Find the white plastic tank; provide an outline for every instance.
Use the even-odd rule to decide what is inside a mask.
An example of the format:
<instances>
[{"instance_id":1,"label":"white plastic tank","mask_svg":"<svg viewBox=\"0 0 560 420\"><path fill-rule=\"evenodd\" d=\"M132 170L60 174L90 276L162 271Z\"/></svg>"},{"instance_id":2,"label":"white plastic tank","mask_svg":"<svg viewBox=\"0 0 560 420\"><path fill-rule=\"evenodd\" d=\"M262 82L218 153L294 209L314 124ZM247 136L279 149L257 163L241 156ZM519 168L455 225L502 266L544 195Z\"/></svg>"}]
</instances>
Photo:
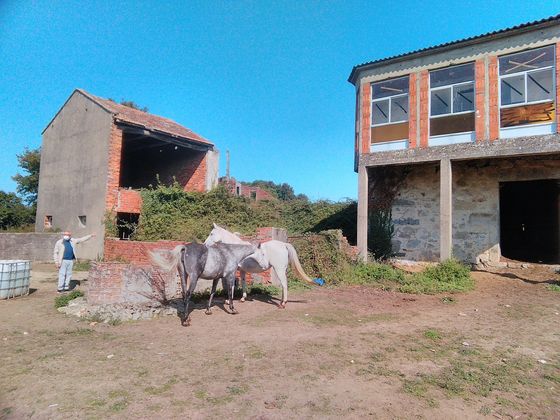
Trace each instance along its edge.
<instances>
[{"instance_id":1,"label":"white plastic tank","mask_svg":"<svg viewBox=\"0 0 560 420\"><path fill-rule=\"evenodd\" d=\"M31 267L31 262L27 260L0 260L0 299L6 299L29 294L29 287Z\"/></svg>"}]
</instances>

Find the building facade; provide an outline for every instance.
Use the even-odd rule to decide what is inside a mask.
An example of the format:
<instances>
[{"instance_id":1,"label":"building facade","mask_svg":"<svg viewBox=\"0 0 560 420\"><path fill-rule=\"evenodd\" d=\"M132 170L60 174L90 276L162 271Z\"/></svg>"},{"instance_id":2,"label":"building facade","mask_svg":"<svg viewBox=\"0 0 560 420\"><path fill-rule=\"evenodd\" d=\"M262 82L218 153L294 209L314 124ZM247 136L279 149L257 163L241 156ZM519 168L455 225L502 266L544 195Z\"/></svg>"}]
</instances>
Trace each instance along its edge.
<instances>
[{"instance_id":1,"label":"building facade","mask_svg":"<svg viewBox=\"0 0 560 420\"><path fill-rule=\"evenodd\" d=\"M538 21L355 66L348 80L356 87L355 170L359 175L358 246L363 257L367 257L368 219L374 211L390 210L395 229L392 242L396 257L414 260L443 260L453 256L467 262L494 265L504 258L538 262L560 262L560 143L558 102L560 98L560 15Z\"/></svg>"},{"instance_id":2,"label":"building facade","mask_svg":"<svg viewBox=\"0 0 560 420\"><path fill-rule=\"evenodd\" d=\"M133 223L138 221L141 205L141 198L138 189L161 183L179 182L186 191L206 191L218 184L218 153L213 143L171 120L118 104L77 89L72 94L43 131L43 136L36 220L36 232L72 230L74 237L96 232L96 237L81 245L81 258L95 259L102 256L105 236L105 223L108 218ZM129 233L126 228L119 228L119 236L124 240Z\"/></svg>"}]
</instances>

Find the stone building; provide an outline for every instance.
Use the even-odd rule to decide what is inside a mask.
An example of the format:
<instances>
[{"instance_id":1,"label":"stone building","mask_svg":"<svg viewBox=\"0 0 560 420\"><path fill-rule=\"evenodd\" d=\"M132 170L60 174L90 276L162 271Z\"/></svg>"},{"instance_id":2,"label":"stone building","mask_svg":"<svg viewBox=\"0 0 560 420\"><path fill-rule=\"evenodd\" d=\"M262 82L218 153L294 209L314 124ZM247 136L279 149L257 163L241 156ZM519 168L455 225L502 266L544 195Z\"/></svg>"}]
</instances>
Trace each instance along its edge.
<instances>
[{"instance_id":1,"label":"stone building","mask_svg":"<svg viewBox=\"0 0 560 420\"><path fill-rule=\"evenodd\" d=\"M560 14L549 18L358 65L352 69L349 80L356 88L355 171L359 173L358 246L365 259L368 239L368 215L380 209L391 209L394 226L393 250L399 258L415 260L444 260L452 255L466 262L489 264L497 263L505 257L517 260L556 263L560 262L560 144L558 103L560 92Z\"/></svg>"},{"instance_id":2,"label":"stone building","mask_svg":"<svg viewBox=\"0 0 560 420\"><path fill-rule=\"evenodd\" d=\"M260 187L247 185L242 182L237 181L235 178L226 176L219 179L219 183L225 186L228 191L233 195L238 196L245 197L255 201L278 201L277 197L268 191Z\"/></svg>"},{"instance_id":3,"label":"stone building","mask_svg":"<svg viewBox=\"0 0 560 420\"><path fill-rule=\"evenodd\" d=\"M142 200L137 189L162 182L167 184L176 180L188 191L207 191L218 183L218 152L210 141L171 120L118 104L110 100L97 97L77 88L44 130L43 136L36 223L36 232L55 230L71 230L76 237L89 233L97 233L95 238L81 245L81 257L91 259L103 256L106 217L133 223L138 220ZM125 228L120 228L119 235L124 240L129 233Z\"/></svg>"}]
</instances>

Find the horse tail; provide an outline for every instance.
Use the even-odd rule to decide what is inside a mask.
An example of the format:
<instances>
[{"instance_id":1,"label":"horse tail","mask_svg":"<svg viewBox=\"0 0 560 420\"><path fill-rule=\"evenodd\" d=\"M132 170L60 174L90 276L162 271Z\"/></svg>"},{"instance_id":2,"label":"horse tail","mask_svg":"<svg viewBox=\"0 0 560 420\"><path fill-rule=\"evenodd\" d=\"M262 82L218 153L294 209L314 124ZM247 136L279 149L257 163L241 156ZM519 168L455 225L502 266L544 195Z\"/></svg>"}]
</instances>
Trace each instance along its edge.
<instances>
[{"instance_id":1,"label":"horse tail","mask_svg":"<svg viewBox=\"0 0 560 420\"><path fill-rule=\"evenodd\" d=\"M185 245L177 245L172 251L168 251L166 257L160 253L151 251L149 252L151 259L154 264L158 266L165 271L170 272L177 269L183 252L185 249Z\"/></svg>"},{"instance_id":2,"label":"horse tail","mask_svg":"<svg viewBox=\"0 0 560 420\"><path fill-rule=\"evenodd\" d=\"M295 249L291 244L285 243L289 256L289 260L294 270L300 278L308 283L315 285L313 281L304 271L301 265Z\"/></svg>"}]
</instances>

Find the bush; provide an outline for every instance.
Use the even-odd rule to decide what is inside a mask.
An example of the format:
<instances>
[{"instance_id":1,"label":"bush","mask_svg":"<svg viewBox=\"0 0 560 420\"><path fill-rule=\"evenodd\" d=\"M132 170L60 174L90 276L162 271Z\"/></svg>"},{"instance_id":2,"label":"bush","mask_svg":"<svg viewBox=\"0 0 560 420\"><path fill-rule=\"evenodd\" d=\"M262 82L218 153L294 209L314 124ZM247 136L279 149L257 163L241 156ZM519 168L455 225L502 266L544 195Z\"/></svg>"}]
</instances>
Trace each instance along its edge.
<instances>
[{"instance_id":1,"label":"bush","mask_svg":"<svg viewBox=\"0 0 560 420\"><path fill-rule=\"evenodd\" d=\"M436 265L427 268L423 271L409 276L399 290L408 293L417 293L432 294L446 292L454 293L455 292L464 292L474 289L474 281L471 276L469 268L455 259L450 259Z\"/></svg>"},{"instance_id":2,"label":"bush","mask_svg":"<svg viewBox=\"0 0 560 420\"><path fill-rule=\"evenodd\" d=\"M423 272L410 274L383 263L367 263L349 264L342 270L338 271L327 277L331 284L346 285L369 285L387 290L393 290L408 293L419 294L452 293L468 291L474 289L474 282L470 274L469 268L455 260L448 260L440 264L426 268Z\"/></svg>"},{"instance_id":3,"label":"bush","mask_svg":"<svg viewBox=\"0 0 560 420\"><path fill-rule=\"evenodd\" d=\"M70 301L79 297L84 296L83 292L76 290L73 291L65 295L57 296L55 299L55 305L54 303L55 308L59 308L62 307L67 306Z\"/></svg>"},{"instance_id":4,"label":"bush","mask_svg":"<svg viewBox=\"0 0 560 420\"><path fill-rule=\"evenodd\" d=\"M372 255L375 260L382 261L389 259L393 256L392 246L391 241L394 234L394 225L392 221L392 212L390 208L386 210L379 209L372 212L369 217L368 224L368 250Z\"/></svg>"}]
</instances>

